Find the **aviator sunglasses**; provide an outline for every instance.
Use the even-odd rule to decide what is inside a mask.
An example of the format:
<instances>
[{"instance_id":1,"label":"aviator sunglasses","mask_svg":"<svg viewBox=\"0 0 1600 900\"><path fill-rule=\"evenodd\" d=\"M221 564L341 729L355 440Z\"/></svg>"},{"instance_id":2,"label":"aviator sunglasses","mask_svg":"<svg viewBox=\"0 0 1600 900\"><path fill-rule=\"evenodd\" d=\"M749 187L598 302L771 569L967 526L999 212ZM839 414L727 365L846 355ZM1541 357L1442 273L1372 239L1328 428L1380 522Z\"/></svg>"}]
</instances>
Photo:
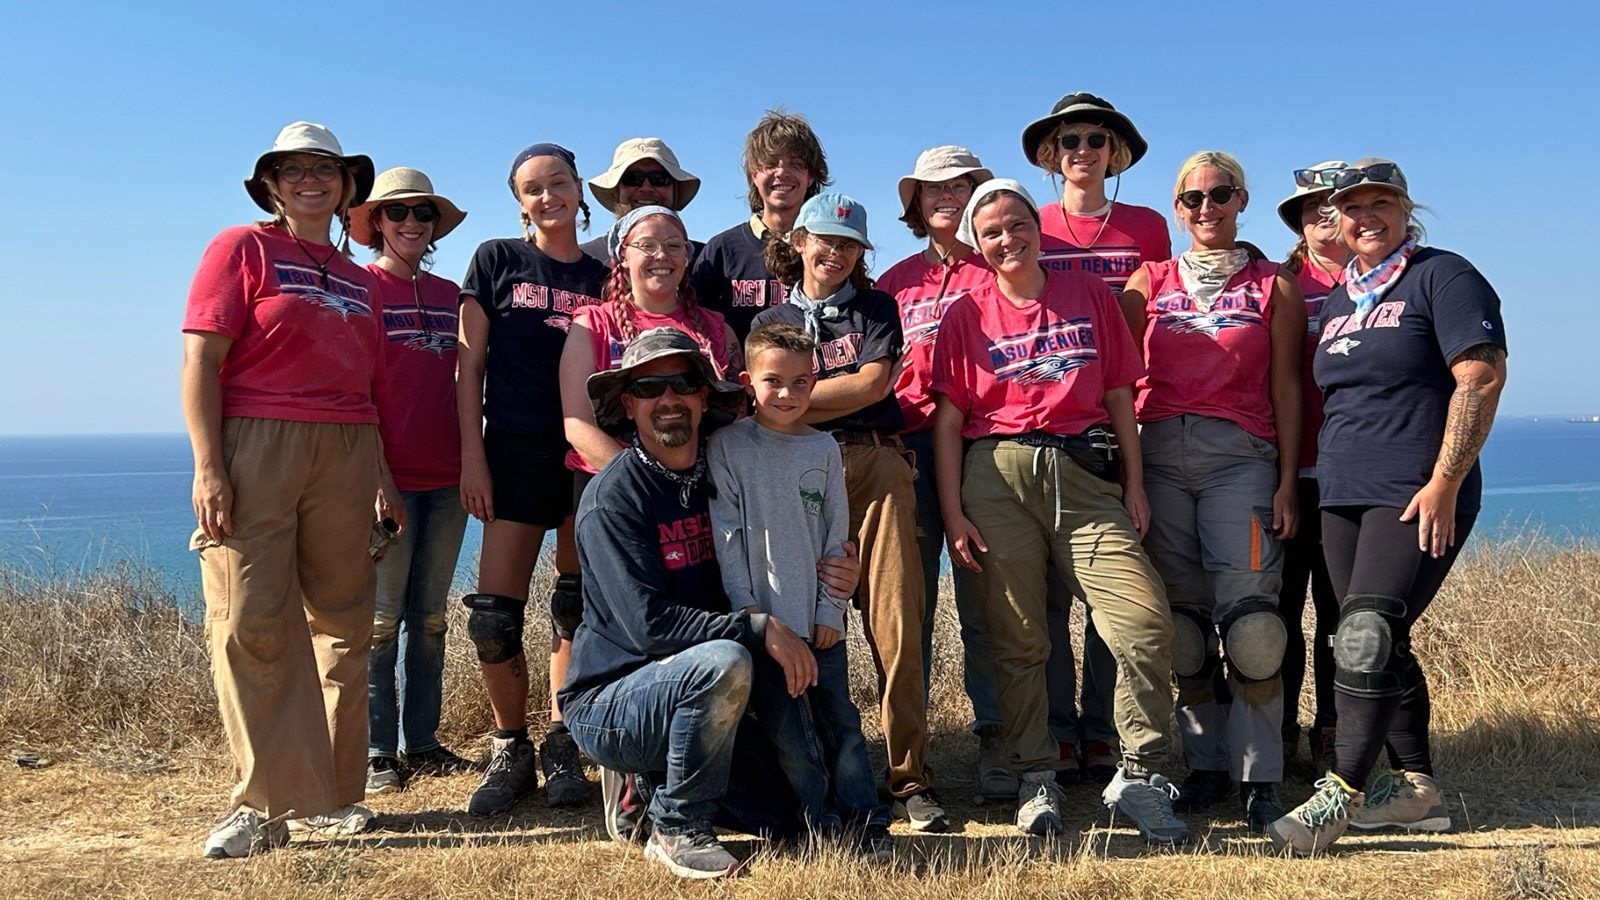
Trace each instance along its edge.
<instances>
[{"instance_id":1,"label":"aviator sunglasses","mask_svg":"<svg viewBox=\"0 0 1600 900\"><path fill-rule=\"evenodd\" d=\"M438 208L431 201L409 206L398 203L386 204L382 208L385 218L392 223L403 223L409 216L414 217L419 224L425 224L433 222L439 218Z\"/></svg>"},{"instance_id":2,"label":"aviator sunglasses","mask_svg":"<svg viewBox=\"0 0 1600 900\"><path fill-rule=\"evenodd\" d=\"M644 376L634 380L626 386L625 392L636 398L645 400L659 398L670 388L675 395L682 397L693 395L705 386L705 381L698 372L686 372L670 375Z\"/></svg>"},{"instance_id":3,"label":"aviator sunglasses","mask_svg":"<svg viewBox=\"0 0 1600 900\"><path fill-rule=\"evenodd\" d=\"M1360 168L1349 168L1338 171L1333 180L1332 185L1337 190L1343 191L1365 182L1371 182L1398 186L1403 188L1404 182L1397 165L1390 163L1380 163Z\"/></svg>"},{"instance_id":4,"label":"aviator sunglasses","mask_svg":"<svg viewBox=\"0 0 1600 900\"><path fill-rule=\"evenodd\" d=\"M648 182L652 187L664 188L673 184L674 180L670 174L664 171L635 171L627 171L619 178L619 185L629 187L638 187Z\"/></svg>"},{"instance_id":5,"label":"aviator sunglasses","mask_svg":"<svg viewBox=\"0 0 1600 900\"><path fill-rule=\"evenodd\" d=\"M1331 187L1334 183L1336 177L1343 169L1334 167L1315 169L1297 169L1294 173L1295 184L1300 187L1313 187L1318 186Z\"/></svg>"},{"instance_id":6,"label":"aviator sunglasses","mask_svg":"<svg viewBox=\"0 0 1600 900\"><path fill-rule=\"evenodd\" d=\"M1089 148L1097 150L1105 148L1110 136L1103 132L1094 132L1086 135L1078 133L1063 133L1058 136L1058 143L1063 150L1072 151L1077 149L1082 142L1086 141Z\"/></svg>"},{"instance_id":7,"label":"aviator sunglasses","mask_svg":"<svg viewBox=\"0 0 1600 900\"><path fill-rule=\"evenodd\" d=\"M1243 192L1244 188L1232 185L1222 185L1211 188L1207 191L1195 190L1184 191L1177 194L1177 200L1185 207L1192 210L1200 208L1205 199L1209 198L1214 205L1223 206L1230 202L1235 194Z\"/></svg>"}]
</instances>

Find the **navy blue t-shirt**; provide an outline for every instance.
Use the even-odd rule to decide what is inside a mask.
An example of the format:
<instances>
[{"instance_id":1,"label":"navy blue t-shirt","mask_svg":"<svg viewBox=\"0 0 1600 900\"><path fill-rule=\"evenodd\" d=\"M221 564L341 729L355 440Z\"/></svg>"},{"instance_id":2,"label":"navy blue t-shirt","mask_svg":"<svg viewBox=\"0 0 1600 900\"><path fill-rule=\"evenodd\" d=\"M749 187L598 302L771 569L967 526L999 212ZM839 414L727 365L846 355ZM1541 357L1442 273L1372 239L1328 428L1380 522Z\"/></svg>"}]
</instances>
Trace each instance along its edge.
<instances>
[{"instance_id":1,"label":"navy blue t-shirt","mask_svg":"<svg viewBox=\"0 0 1600 900\"><path fill-rule=\"evenodd\" d=\"M821 323L814 363L819 381L840 375L857 373L864 364L883 359L892 364L901 358L904 342L898 306L893 297L881 291L870 289L858 292L834 317L825 318ZM899 434L905 427L904 415L895 396L891 391L888 396L858 411L814 425L820 430L880 431L891 434ZM754 318L752 327L773 323L786 323L805 329L805 312L798 306L786 302L762 312Z\"/></svg>"},{"instance_id":2,"label":"navy blue t-shirt","mask_svg":"<svg viewBox=\"0 0 1600 900\"><path fill-rule=\"evenodd\" d=\"M573 263L556 261L525 239L497 239L484 242L475 252L461 286L463 303L470 299L482 307L490 322L486 362L484 413L488 426L498 431L565 438L559 388L559 361L573 314L582 306L598 303L609 269L586 255Z\"/></svg>"},{"instance_id":3,"label":"navy blue t-shirt","mask_svg":"<svg viewBox=\"0 0 1600 900\"><path fill-rule=\"evenodd\" d=\"M1322 329L1313 360L1315 380L1324 393L1326 418L1319 435L1318 476L1322 506L1356 505L1404 508L1431 477L1442 444L1449 402L1457 386L1449 363L1474 346L1487 344L1507 348L1498 295L1480 273L1465 259L1447 251L1423 247L1412 256L1405 271L1362 322L1354 322L1354 304L1342 284L1325 299L1321 309ZM1481 471L1476 463L1458 492L1457 513L1477 513L1481 496Z\"/></svg>"},{"instance_id":4,"label":"navy blue t-shirt","mask_svg":"<svg viewBox=\"0 0 1600 900\"><path fill-rule=\"evenodd\" d=\"M752 328L752 321L762 310L785 304L788 288L773 277L763 258L765 244L747 221L716 235L704 244L691 270L699 305L722 314L742 343Z\"/></svg>"}]
</instances>

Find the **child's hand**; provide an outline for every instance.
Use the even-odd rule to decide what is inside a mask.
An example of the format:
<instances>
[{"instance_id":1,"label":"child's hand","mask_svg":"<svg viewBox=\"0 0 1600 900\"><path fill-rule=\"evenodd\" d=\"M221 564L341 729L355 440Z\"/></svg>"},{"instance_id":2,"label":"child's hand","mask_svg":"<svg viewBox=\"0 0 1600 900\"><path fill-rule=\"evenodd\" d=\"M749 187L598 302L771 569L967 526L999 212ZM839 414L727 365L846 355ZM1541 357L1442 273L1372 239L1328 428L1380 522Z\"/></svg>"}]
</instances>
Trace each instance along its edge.
<instances>
[{"instance_id":1,"label":"child's hand","mask_svg":"<svg viewBox=\"0 0 1600 900\"><path fill-rule=\"evenodd\" d=\"M816 624L814 628L812 645L814 650L826 650L835 645L841 638L841 632L827 625Z\"/></svg>"}]
</instances>

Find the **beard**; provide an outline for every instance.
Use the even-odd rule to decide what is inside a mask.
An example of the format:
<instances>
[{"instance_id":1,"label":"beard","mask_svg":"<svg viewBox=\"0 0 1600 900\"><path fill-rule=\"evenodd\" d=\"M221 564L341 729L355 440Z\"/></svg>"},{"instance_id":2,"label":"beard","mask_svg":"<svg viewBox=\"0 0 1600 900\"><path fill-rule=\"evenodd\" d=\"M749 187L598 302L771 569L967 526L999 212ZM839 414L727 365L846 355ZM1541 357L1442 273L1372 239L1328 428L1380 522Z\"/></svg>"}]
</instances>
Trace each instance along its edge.
<instances>
[{"instance_id":1,"label":"beard","mask_svg":"<svg viewBox=\"0 0 1600 900\"><path fill-rule=\"evenodd\" d=\"M686 445L691 439L693 432L693 425L686 406L657 409L651 416L651 431L655 442L665 448L671 449ZM676 415L681 414L682 418L669 422L662 423L658 417L662 413Z\"/></svg>"}]
</instances>

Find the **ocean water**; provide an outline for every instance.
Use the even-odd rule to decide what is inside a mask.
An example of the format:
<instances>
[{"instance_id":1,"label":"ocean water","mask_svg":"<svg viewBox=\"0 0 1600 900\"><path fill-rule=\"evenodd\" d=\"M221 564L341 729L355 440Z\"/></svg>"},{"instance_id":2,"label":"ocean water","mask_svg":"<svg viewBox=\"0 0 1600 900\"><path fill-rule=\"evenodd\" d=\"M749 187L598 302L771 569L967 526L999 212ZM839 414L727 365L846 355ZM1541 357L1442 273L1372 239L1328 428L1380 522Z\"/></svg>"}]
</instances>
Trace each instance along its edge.
<instances>
[{"instance_id":1,"label":"ocean water","mask_svg":"<svg viewBox=\"0 0 1600 900\"><path fill-rule=\"evenodd\" d=\"M0 437L0 564L64 576L131 561L155 569L180 596L192 596L198 589L198 567L186 544L195 524L190 502L192 462L186 438L180 434ZM1505 419L1497 423L1483 454L1486 495L1473 542L1539 531L1552 540L1600 539L1600 424L1577 424L1558 419ZM481 542L481 527L470 522L457 581L468 580Z\"/></svg>"}]
</instances>

